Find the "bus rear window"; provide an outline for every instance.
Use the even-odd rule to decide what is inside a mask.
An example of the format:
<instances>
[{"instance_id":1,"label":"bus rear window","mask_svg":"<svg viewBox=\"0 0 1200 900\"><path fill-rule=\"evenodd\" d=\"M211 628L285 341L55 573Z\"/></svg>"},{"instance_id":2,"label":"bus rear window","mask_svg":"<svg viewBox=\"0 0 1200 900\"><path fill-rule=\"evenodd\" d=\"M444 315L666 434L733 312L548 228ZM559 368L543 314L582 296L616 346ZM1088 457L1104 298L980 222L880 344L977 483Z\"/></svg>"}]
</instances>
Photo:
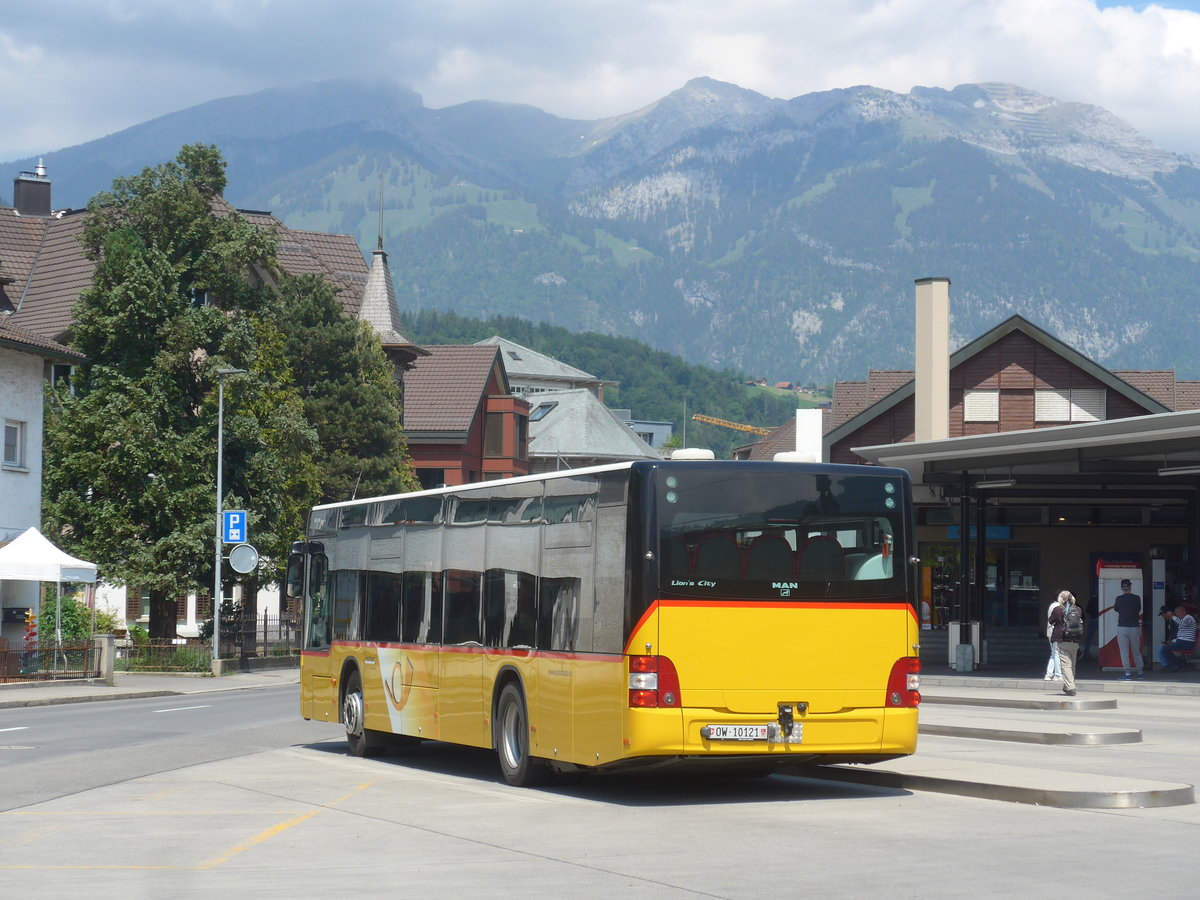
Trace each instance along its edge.
<instances>
[{"instance_id":1,"label":"bus rear window","mask_svg":"<svg viewBox=\"0 0 1200 900\"><path fill-rule=\"evenodd\" d=\"M749 474L717 467L660 469L656 484L659 543L659 588L664 596L761 599L867 599L891 597L904 592L908 537L904 517L906 487L898 477L779 470Z\"/></svg>"}]
</instances>

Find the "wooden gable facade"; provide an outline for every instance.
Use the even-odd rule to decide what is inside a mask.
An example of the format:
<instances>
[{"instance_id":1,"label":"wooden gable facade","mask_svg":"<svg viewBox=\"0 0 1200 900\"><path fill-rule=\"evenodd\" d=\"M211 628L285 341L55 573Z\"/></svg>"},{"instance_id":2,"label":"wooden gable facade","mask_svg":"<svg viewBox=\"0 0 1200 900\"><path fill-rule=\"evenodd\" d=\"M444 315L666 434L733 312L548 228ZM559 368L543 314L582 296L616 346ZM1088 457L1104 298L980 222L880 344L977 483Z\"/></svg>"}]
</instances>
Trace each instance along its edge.
<instances>
[{"instance_id":1,"label":"wooden gable facade","mask_svg":"<svg viewBox=\"0 0 1200 900\"><path fill-rule=\"evenodd\" d=\"M1101 419L1114 419L1171 411L1174 407L1138 390L1130 381L1148 381L1149 373L1128 373L1142 378L1129 380L1105 369L1017 315L951 355L949 385L949 438L1033 429ZM915 429L915 402L913 372L871 372L867 382L839 383L835 396L832 428L826 435L826 460L836 463L863 463L851 448L914 441Z\"/></svg>"}]
</instances>

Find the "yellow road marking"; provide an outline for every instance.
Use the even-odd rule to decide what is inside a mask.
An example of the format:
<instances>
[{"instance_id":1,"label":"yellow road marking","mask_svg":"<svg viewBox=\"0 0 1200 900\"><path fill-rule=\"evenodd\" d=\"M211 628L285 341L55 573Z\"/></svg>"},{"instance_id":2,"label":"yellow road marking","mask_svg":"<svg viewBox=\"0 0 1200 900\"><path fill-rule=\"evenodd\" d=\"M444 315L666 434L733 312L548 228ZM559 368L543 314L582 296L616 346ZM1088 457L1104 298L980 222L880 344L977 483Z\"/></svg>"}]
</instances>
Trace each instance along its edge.
<instances>
[{"instance_id":1,"label":"yellow road marking","mask_svg":"<svg viewBox=\"0 0 1200 900\"><path fill-rule=\"evenodd\" d=\"M262 843L279 834L315 816L326 809L334 808L355 794L364 790L371 784L365 783L358 786L351 792L340 797L318 809L311 810L263 831L253 836L243 843L235 846L219 857L200 864L195 868L202 869L208 869L221 865L238 855L256 845Z\"/></svg>"},{"instance_id":2,"label":"yellow road marking","mask_svg":"<svg viewBox=\"0 0 1200 900\"><path fill-rule=\"evenodd\" d=\"M191 867L170 865L90 865L0 864L0 870L152 870L209 869L220 865L249 849L315 816L322 811L336 807L354 795L370 787L372 783L365 783L355 787L352 791L320 807L294 817L256 834L244 842L226 851L223 855ZM258 812L210 813L149 812L91 813L93 815L235 815L244 816L274 814L279 812ZM7 811L0 814L0 816L72 816L89 815L89 813L68 812Z\"/></svg>"}]
</instances>

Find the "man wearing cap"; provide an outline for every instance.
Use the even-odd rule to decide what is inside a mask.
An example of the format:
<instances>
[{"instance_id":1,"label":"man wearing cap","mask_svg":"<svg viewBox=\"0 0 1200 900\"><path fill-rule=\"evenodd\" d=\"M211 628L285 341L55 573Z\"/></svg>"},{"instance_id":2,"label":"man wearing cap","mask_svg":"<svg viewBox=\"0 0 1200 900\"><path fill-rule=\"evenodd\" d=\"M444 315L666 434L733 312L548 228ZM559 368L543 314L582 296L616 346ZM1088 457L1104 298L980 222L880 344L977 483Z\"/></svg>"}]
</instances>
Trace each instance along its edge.
<instances>
[{"instance_id":1,"label":"man wearing cap","mask_svg":"<svg viewBox=\"0 0 1200 900\"><path fill-rule=\"evenodd\" d=\"M1136 674L1139 679L1144 677L1144 664L1140 646L1140 620L1142 608L1142 598L1131 591L1132 581L1124 578L1121 582L1122 593L1113 601L1117 616L1116 637L1122 665L1124 672L1122 678L1129 681L1132 677L1131 668L1136 662Z\"/></svg>"}]
</instances>

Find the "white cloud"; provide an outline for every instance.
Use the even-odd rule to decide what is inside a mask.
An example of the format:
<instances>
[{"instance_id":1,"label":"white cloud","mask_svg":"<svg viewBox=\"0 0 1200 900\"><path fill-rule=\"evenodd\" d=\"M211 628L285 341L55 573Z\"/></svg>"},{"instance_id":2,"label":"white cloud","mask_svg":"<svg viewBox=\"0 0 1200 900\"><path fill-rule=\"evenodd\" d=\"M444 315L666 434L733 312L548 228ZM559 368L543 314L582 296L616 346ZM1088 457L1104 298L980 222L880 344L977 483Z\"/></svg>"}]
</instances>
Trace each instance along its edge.
<instances>
[{"instance_id":1,"label":"white cloud","mask_svg":"<svg viewBox=\"0 0 1200 900\"><path fill-rule=\"evenodd\" d=\"M748 0L734 4L716 0L426 0L194 0L186 5L164 0L44 0L35 4L7 4L0 39L0 118L0 159L12 159L81 142L205 100L290 83L342 76L390 76L417 90L434 107L482 98L532 104L564 117L595 118L630 112L676 89L692 77L707 75L779 98L863 83L896 90L984 81L1008 81L1051 96L1104 106L1167 149L1200 154L1200 119L1191 113L1200 89L1200 15L1182 2L1149 4L1086 0Z\"/></svg>"}]
</instances>

